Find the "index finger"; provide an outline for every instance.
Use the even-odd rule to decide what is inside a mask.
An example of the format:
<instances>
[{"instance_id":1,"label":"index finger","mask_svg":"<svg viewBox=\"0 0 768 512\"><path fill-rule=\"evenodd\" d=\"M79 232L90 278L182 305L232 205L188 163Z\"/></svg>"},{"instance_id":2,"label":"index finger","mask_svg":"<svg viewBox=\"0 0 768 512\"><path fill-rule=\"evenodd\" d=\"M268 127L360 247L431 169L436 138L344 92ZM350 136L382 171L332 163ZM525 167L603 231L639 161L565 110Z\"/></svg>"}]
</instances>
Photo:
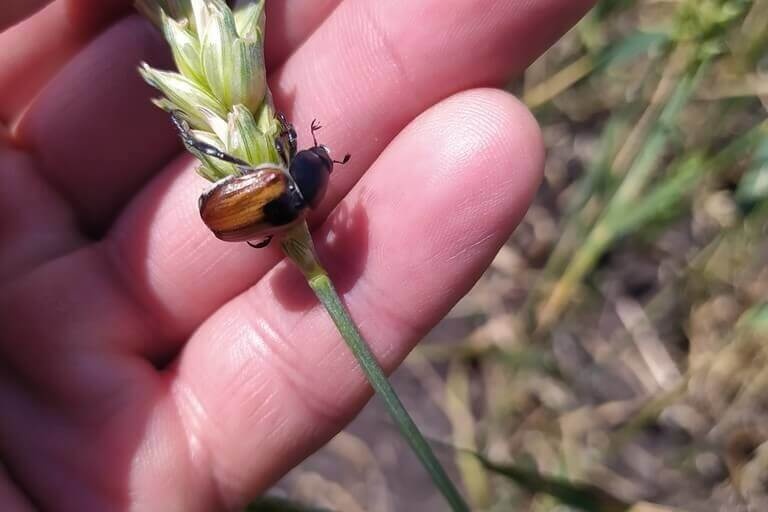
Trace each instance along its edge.
<instances>
[{"instance_id":1,"label":"index finger","mask_svg":"<svg viewBox=\"0 0 768 512\"><path fill-rule=\"evenodd\" d=\"M4 5L0 13L0 47L12 49L0 53L0 121L11 125L48 80L83 47L88 43L90 36L98 32L119 14L130 8L131 0L55 0L10 0L10 5Z\"/></svg>"},{"instance_id":2,"label":"index finger","mask_svg":"<svg viewBox=\"0 0 768 512\"><path fill-rule=\"evenodd\" d=\"M3 11L0 11L0 31L4 30L31 15L48 3L51 0L8 0Z\"/></svg>"}]
</instances>

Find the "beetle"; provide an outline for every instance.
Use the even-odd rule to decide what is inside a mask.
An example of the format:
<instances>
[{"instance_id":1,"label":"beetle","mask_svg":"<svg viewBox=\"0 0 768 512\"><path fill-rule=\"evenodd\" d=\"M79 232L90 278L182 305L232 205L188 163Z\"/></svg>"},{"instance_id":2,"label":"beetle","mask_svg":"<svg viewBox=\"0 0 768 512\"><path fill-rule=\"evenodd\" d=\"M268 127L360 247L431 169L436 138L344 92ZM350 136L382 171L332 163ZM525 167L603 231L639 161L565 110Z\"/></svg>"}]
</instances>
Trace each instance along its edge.
<instances>
[{"instance_id":1,"label":"beetle","mask_svg":"<svg viewBox=\"0 0 768 512\"><path fill-rule=\"evenodd\" d=\"M218 239L231 242L246 242L254 248L265 248L275 235L303 220L308 210L316 208L323 199L334 164L346 164L350 158L349 153L340 161L331 159L329 147L317 143L316 132L322 128L315 119L310 126L314 145L310 148L297 152L297 138L295 130L280 112L277 117L283 129L275 144L287 167L276 164L266 164L254 167L246 162L194 137L187 124L175 110L170 115L186 147L204 154L234 164L241 173L226 177L214 183L212 187L201 195L198 206L202 220Z\"/></svg>"}]
</instances>

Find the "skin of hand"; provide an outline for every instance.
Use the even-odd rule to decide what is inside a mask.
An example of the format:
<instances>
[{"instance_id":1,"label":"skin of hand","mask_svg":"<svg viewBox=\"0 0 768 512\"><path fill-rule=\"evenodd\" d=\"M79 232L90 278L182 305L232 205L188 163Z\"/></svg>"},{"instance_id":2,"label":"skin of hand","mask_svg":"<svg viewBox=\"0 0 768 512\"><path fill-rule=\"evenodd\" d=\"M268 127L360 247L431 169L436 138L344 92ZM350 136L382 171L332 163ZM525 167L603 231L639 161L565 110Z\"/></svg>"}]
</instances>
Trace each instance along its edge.
<instances>
[{"instance_id":1,"label":"skin of hand","mask_svg":"<svg viewBox=\"0 0 768 512\"><path fill-rule=\"evenodd\" d=\"M193 172L194 161L183 151L166 115L150 104L151 91L135 72L140 60L170 69L168 50L157 32L123 0L4 1L0 24L0 220L0 509L7 511L234 511L342 429L372 394L348 350L298 274L275 247L261 251L216 240L200 221L195 202L207 184ZM537 124L522 104L498 88L521 71L587 11L587 0L388 0L287 0L268 3L267 62L276 105L298 126L300 146L307 146L311 118L322 120L321 142L354 159L333 174L326 199L310 219L319 252L363 333L386 369L393 370L418 340L470 289L523 216L540 182L544 151Z\"/></svg>"}]
</instances>

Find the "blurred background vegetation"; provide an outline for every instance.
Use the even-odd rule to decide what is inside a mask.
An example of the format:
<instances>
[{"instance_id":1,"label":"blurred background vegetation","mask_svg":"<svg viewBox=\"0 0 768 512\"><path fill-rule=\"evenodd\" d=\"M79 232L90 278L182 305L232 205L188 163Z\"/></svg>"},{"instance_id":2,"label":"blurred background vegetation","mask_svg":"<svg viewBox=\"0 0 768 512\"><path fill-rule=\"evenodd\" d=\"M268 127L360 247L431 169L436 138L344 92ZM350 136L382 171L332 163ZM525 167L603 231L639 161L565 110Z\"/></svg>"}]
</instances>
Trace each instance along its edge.
<instances>
[{"instance_id":1,"label":"blurred background vegetation","mask_svg":"<svg viewBox=\"0 0 768 512\"><path fill-rule=\"evenodd\" d=\"M510 87L533 109L542 126L549 151L545 182L528 216L479 283L394 375L395 385L476 509L494 511L768 511L768 142L768 0L602 0L587 17ZM293 510L282 498L333 511L443 511L442 501L374 400L348 429L284 479L255 510Z\"/></svg>"}]
</instances>

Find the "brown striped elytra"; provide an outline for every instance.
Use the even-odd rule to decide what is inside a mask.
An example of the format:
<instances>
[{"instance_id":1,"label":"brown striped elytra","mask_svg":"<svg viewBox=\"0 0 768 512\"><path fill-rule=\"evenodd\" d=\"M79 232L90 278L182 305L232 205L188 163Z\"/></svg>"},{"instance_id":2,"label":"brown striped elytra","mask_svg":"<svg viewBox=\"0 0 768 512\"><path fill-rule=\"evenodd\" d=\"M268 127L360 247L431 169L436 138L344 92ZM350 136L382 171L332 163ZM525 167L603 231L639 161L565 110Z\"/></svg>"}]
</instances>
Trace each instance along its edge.
<instances>
[{"instance_id":1,"label":"brown striped elytra","mask_svg":"<svg viewBox=\"0 0 768 512\"><path fill-rule=\"evenodd\" d=\"M241 175L230 176L214 184L212 188L200 197L199 206L201 218L211 231L221 240L235 242L245 242L263 238L292 224L303 217L301 213L305 210L303 198L298 194L293 180L285 170L272 167L262 167L253 169Z\"/></svg>"}]
</instances>

